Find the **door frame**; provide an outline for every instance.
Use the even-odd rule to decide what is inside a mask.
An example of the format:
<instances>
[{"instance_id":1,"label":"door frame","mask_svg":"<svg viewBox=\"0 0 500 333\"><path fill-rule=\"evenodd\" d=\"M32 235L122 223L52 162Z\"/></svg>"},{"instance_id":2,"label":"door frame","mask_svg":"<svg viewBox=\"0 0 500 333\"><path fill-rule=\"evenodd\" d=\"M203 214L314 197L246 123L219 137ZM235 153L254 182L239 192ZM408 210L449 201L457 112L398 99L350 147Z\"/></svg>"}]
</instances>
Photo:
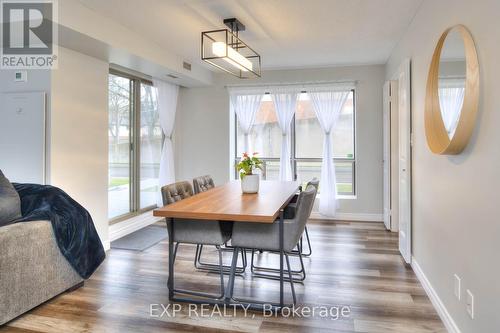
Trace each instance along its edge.
<instances>
[{"instance_id":1,"label":"door frame","mask_svg":"<svg viewBox=\"0 0 500 333\"><path fill-rule=\"evenodd\" d=\"M395 74L393 75L392 80L398 80L402 74L406 77L406 82L405 87L407 98L405 107L408 111L408 139L406 143L408 151L406 173L407 171L408 191L406 200L408 201L408 211L406 217L409 222L405 230L401 230L401 224L403 211L400 204L398 208L399 221L399 233L405 233L407 241L406 243L402 243L400 237L399 245L399 249L406 263L410 264L412 256L412 248L413 208L412 198L413 162L413 126L412 115L411 72L411 60L408 58L403 60ZM401 119L400 101L399 90L398 93L398 118ZM401 181L403 171L401 166L399 166L398 177L398 182ZM400 203L402 199L402 195L401 186L399 186L398 194ZM401 134L398 137L399 144L398 146L402 144L401 139ZM401 120L399 120L399 131L401 131ZM400 160L399 159L400 153L398 150L398 165Z\"/></svg>"},{"instance_id":2,"label":"door frame","mask_svg":"<svg viewBox=\"0 0 500 333\"><path fill-rule=\"evenodd\" d=\"M391 102L392 104L391 95L391 85L393 81L389 80L384 83L383 90L383 218L384 224L387 230L392 230L391 205L391 199L392 195L391 186Z\"/></svg>"}]
</instances>

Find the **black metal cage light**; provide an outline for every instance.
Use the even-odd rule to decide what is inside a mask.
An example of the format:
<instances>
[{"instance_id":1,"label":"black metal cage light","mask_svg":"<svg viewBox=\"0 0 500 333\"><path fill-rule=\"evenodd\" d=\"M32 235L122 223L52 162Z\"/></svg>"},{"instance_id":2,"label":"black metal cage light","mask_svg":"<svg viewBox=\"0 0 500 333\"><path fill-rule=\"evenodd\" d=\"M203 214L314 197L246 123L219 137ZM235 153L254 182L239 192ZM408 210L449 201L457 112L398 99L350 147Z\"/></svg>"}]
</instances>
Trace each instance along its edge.
<instances>
[{"instance_id":1,"label":"black metal cage light","mask_svg":"<svg viewBox=\"0 0 500 333\"><path fill-rule=\"evenodd\" d=\"M223 29L201 32L201 59L218 68L240 78L261 77L261 56L239 38L239 32L245 30L245 26L235 18L230 18L224 20L224 24L230 29Z\"/></svg>"}]
</instances>

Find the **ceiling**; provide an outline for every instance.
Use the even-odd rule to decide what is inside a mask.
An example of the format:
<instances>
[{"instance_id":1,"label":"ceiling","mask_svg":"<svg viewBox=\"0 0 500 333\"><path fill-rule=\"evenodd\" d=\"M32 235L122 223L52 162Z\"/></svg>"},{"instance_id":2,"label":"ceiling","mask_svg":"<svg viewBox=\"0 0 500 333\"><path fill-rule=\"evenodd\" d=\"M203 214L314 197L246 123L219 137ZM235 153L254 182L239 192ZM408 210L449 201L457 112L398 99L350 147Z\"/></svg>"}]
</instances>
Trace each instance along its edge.
<instances>
[{"instance_id":1,"label":"ceiling","mask_svg":"<svg viewBox=\"0 0 500 333\"><path fill-rule=\"evenodd\" d=\"M248 29L240 33L240 37L262 56L262 68L267 69L315 67L364 64L382 64L386 62L392 50L406 30L423 0L171 0L79 0L82 4L99 13L144 36L159 45L183 57L193 63L203 63L200 59L200 35L202 31L223 28L222 19L236 16Z\"/></svg>"}]
</instances>

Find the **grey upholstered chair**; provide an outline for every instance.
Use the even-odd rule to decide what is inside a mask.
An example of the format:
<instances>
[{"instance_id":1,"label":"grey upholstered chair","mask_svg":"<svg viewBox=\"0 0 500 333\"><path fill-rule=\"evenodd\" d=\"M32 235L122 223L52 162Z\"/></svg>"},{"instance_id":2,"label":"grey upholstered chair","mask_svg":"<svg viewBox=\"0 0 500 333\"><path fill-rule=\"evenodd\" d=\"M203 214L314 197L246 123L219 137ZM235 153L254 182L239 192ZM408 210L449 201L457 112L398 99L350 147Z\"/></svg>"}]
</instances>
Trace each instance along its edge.
<instances>
[{"instance_id":1,"label":"grey upholstered chair","mask_svg":"<svg viewBox=\"0 0 500 333\"><path fill-rule=\"evenodd\" d=\"M199 193L204 192L215 187L215 183L210 175L206 175L204 176L200 176L193 179L193 184L194 192L195 194Z\"/></svg>"},{"instance_id":2,"label":"grey upholstered chair","mask_svg":"<svg viewBox=\"0 0 500 333\"><path fill-rule=\"evenodd\" d=\"M300 269L298 270L292 270L293 278L295 282L300 282L304 281L306 277L306 273L302 256L309 257L312 253L312 247L308 232L307 224L304 229L304 233L301 237L297 246L297 250L293 250L291 254L299 257ZM261 272L279 273L278 269L255 265L255 257L257 252L262 254L262 251L252 250L251 257L251 270L255 276L276 280L277 279L276 275L264 273ZM297 194L287 206L284 211L284 219L293 219L295 216L297 208L297 200L299 195ZM314 178L306 184L306 188L310 185L315 187L317 192L319 187L319 179ZM308 252L304 252L303 247L303 241L304 235L307 242Z\"/></svg>"},{"instance_id":3,"label":"grey upholstered chair","mask_svg":"<svg viewBox=\"0 0 500 333\"><path fill-rule=\"evenodd\" d=\"M301 237L301 239L299 245L299 250L301 254L307 257L309 257L312 253L312 249L310 240L308 232L307 225L305 228L305 232L304 232L306 239L308 248L308 252L304 252L303 249L303 242ZM294 217L296 209L296 198L294 198L290 204L285 208L284 213L285 218L289 218L290 219ZM309 181L306 185L306 189L308 187L307 186L311 185L315 187L318 192L319 188L319 181L315 176L313 179Z\"/></svg>"},{"instance_id":4,"label":"grey upholstered chair","mask_svg":"<svg viewBox=\"0 0 500 333\"><path fill-rule=\"evenodd\" d=\"M193 188L195 194L205 192L215 187L215 184L212 177L209 175L203 175L205 176L200 176L193 179ZM218 265L202 262L202 258L203 244L197 245L194 263L195 267L198 269L210 271L219 270ZM246 255L245 256L242 251L242 266L236 268L236 272L240 274L244 272L247 264L246 259ZM220 223L223 228L228 231L232 230L232 222L221 221ZM231 266L223 265L224 272L229 272ZM226 245L222 250L230 250Z\"/></svg>"},{"instance_id":5,"label":"grey upholstered chair","mask_svg":"<svg viewBox=\"0 0 500 333\"><path fill-rule=\"evenodd\" d=\"M221 294L217 296L199 292L186 290L180 290L176 289L175 292L192 295L219 299L224 296L224 283L222 261L222 254L219 246L224 244L230 239L231 231L226 229L217 221L203 221L186 219L171 219L167 218L166 221L170 233L173 220L174 242L176 243L174 253L174 263L176 257L179 243L185 243L201 245L215 245L219 253L219 268L221 283ZM163 202L165 206L187 198L193 196L193 189L190 183L185 181L172 184L161 187Z\"/></svg>"},{"instance_id":6,"label":"grey upholstered chair","mask_svg":"<svg viewBox=\"0 0 500 333\"><path fill-rule=\"evenodd\" d=\"M296 213L293 219L284 219L284 234L283 240L285 257L287 265L288 278L284 280L290 282L293 296L294 304L296 303L296 299L289 256L297 245L302 235L313 206L317 190L313 185L309 185L306 189L299 194L296 204ZM279 252L279 224L276 220L273 224L251 223L235 223L233 230L231 243L235 248L234 252L242 248L249 248L275 252Z\"/></svg>"},{"instance_id":7,"label":"grey upholstered chair","mask_svg":"<svg viewBox=\"0 0 500 333\"><path fill-rule=\"evenodd\" d=\"M296 209L296 202L298 198L297 194L292 200L286 207L284 213L285 218L287 218L291 219L294 217ZM319 180L315 177L309 181L306 185L306 188L310 185L314 186L318 191L319 187Z\"/></svg>"}]
</instances>

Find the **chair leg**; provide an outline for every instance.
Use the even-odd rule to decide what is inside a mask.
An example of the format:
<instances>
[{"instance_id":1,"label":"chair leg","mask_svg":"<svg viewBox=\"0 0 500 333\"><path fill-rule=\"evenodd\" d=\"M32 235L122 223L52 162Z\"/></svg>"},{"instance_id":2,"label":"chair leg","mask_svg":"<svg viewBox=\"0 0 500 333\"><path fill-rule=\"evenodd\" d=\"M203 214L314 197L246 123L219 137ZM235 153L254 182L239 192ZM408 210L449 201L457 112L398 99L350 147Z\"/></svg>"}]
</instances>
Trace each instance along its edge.
<instances>
[{"instance_id":1,"label":"chair leg","mask_svg":"<svg viewBox=\"0 0 500 333\"><path fill-rule=\"evenodd\" d=\"M198 258L200 254L199 255L200 250L200 246L202 248L203 245L197 244L196 246L196 250L194 260L194 264L195 268L199 268L197 266L198 262Z\"/></svg>"},{"instance_id":2,"label":"chair leg","mask_svg":"<svg viewBox=\"0 0 500 333\"><path fill-rule=\"evenodd\" d=\"M204 245L198 244L196 249L194 261L194 265L196 269L203 270L214 273L218 273L219 269L218 265L204 262L202 262L201 258L202 254L203 246ZM242 257L242 266L236 267L235 274L243 274L245 271L247 266L246 253L243 249L241 253ZM229 274L231 267L227 265L223 265L223 269L225 274ZM227 249L219 249L223 251Z\"/></svg>"},{"instance_id":3,"label":"chair leg","mask_svg":"<svg viewBox=\"0 0 500 333\"><path fill-rule=\"evenodd\" d=\"M251 261L251 271L253 275L257 277L270 279L275 280L279 279L279 277L275 275L256 272L257 271L261 271L273 273L279 273L279 269L266 267L258 266L254 264L255 250L252 250ZM294 275L293 280L300 283L304 281L306 277L306 274L301 251L295 251L293 255L299 257L300 261L301 269L299 270L291 270L291 274ZM289 280L286 277L285 280Z\"/></svg>"},{"instance_id":4,"label":"chair leg","mask_svg":"<svg viewBox=\"0 0 500 333\"><path fill-rule=\"evenodd\" d=\"M308 246L308 253L303 253L305 252L301 251L304 256L308 257L312 255L312 248L309 235L308 232L307 225L305 228L305 234Z\"/></svg>"},{"instance_id":5,"label":"chair leg","mask_svg":"<svg viewBox=\"0 0 500 333\"><path fill-rule=\"evenodd\" d=\"M299 259L301 267L301 272L302 274L301 281L304 281L306 278L306 271L304 265L303 259L302 257L302 253L299 253Z\"/></svg>"},{"instance_id":6,"label":"chair leg","mask_svg":"<svg viewBox=\"0 0 500 333\"><path fill-rule=\"evenodd\" d=\"M251 271L253 274L254 270L254 259L255 249L252 249L251 256Z\"/></svg>"},{"instance_id":7,"label":"chair leg","mask_svg":"<svg viewBox=\"0 0 500 333\"><path fill-rule=\"evenodd\" d=\"M178 246L179 248L179 244L178 241L175 245L173 253L173 258L174 264L176 259L177 254Z\"/></svg>"},{"instance_id":8,"label":"chair leg","mask_svg":"<svg viewBox=\"0 0 500 333\"><path fill-rule=\"evenodd\" d=\"M285 254L289 279L290 284L292 293L293 300L293 304L295 304L297 303L295 290L294 285L294 280L292 277L291 268L288 254Z\"/></svg>"},{"instance_id":9,"label":"chair leg","mask_svg":"<svg viewBox=\"0 0 500 333\"><path fill-rule=\"evenodd\" d=\"M219 295L215 295L208 293L201 292L189 290L172 288L174 293L176 293L195 296L198 297L207 298L215 300L222 300L224 297L225 290L224 286L223 273L221 276L221 294ZM175 261L179 244L178 241L175 245L173 252L173 263L174 265ZM219 254L219 273L222 269L222 255L220 251ZM173 280L171 283L173 284ZM174 296L174 294L171 295Z\"/></svg>"},{"instance_id":10,"label":"chair leg","mask_svg":"<svg viewBox=\"0 0 500 333\"><path fill-rule=\"evenodd\" d=\"M226 292L225 293L225 301L226 303L230 303L233 297L234 287L235 272L237 263L239 248L235 247L234 246L233 253L231 267L229 277L229 279Z\"/></svg>"},{"instance_id":11,"label":"chair leg","mask_svg":"<svg viewBox=\"0 0 500 333\"><path fill-rule=\"evenodd\" d=\"M280 303L270 302L258 301L251 299L246 299L234 297L234 273L230 277L230 281L227 286L225 297L226 304L232 302L249 304L252 308L258 308L262 306L266 306L271 305L275 307L282 308L284 305L280 299ZM297 304L297 299L291 267L289 257L289 253L284 252L284 257L286 261L287 269L283 268L283 272L289 275L282 280L290 283L291 290L293 301L293 303L285 306L291 307L290 306ZM236 252L233 256L233 268L234 270L235 260L237 256ZM278 275L275 280L281 280ZM260 251L255 249L251 252ZM284 295L280 293L280 298ZM240 249L243 251L245 249Z\"/></svg>"},{"instance_id":12,"label":"chair leg","mask_svg":"<svg viewBox=\"0 0 500 333\"><path fill-rule=\"evenodd\" d=\"M241 251L242 258L243 272L245 271L247 266L247 262L246 249L244 248L242 248L242 253Z\"/></svg>"},{"instance_id":13,"label":"chair leg","mask_svg":"<svg viewBox=\"0 0 500 333\"><path fill-rule=\"evenodd\" d=\"M222 260L222 251L220 247L220 246L215 247L217 248L219 257L219 270L220 274L221 294L221 298L223 298L225 294L224 279L223 258Z\"/></svg>"}]
</instances>

